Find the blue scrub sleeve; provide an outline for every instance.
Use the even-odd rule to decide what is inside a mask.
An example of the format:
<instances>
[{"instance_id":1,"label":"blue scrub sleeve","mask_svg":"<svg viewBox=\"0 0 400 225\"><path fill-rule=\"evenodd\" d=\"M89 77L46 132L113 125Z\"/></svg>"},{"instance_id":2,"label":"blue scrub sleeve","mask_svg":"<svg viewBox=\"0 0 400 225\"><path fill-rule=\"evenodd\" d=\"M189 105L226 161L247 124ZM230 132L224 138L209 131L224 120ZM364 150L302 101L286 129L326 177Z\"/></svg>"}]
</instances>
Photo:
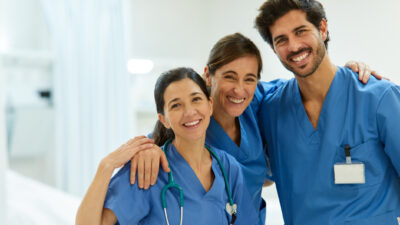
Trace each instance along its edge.
<instances>
[{"instance_id":1,"label":"blue scrub sleeve","mask_svg":"<svg viewBox=\"0 0 400 225\"><path fill-rule=\"evenodd\" d=\"M396 170L398 177L400 174L400 140L399 136L400 132L400 90L399 86L392 85L386 92L381 99L377 111L377 121L379 132L380 139L384 145L384 149L386 153L390 159L393 165Z\"/></svg>"},{"instance_id":2,"label":"blue scrub sleeve","mask_svg":"<svg viewBox=\"0 0 400 225\"><path fill-rule=\"evenodd\" d=\"M257 113L263 99L267 96L272 94L273 93L280 87L284 84L288 82L288 80L282 79L278 79L271 81L267 82L263 81L259 81L252 101L250 105L256 113Z\"/></svg>"},{"instance_id":3,"label":"blue scrub sleeve","mask_svg":"<svg viewBox=\"0 0 400 225\"><path fill-rule=\"evenodd\" d=\"M258 210L255 209L253 204L252 199L244 182L244 178L239 163L232 156L225 153L228 163L224 163L232 193L232 197L234 201L237 205L237 219L234 225L255 225L258 221Z\"/></svg>"},{"instance_id":4,"label":"blue scrub sleeve","mask_svg":"<svg viewBox=\"0 0 400 225\"><path fill-rule=\"evenodd\" d=\"M137 182L131 186L129 177L130 173L130 163L127 163L112 179L109 186L105 201L104 208L107 208L113 211L117 218L119 223L117 223L123 225L128 224L136 224L150 212L150 198L149 196L150 190L142 190L137 187Z\"/></svg>"},{"instance_id":5,"label":"blue scrub sleeve","mask_svg":"<svg viewBox=\"0 0 400 225\"><path fill-rule=\"evenodd\" d=\"M266 175L265 174L265 179L267 179L275 182L272 172L271 167L270 158L268 152L268 148L266 144L264 144L264 152L267 162L268 169ZM263 143L266 143L266 141L263 141Z\"/></svg>"}]
</instances>

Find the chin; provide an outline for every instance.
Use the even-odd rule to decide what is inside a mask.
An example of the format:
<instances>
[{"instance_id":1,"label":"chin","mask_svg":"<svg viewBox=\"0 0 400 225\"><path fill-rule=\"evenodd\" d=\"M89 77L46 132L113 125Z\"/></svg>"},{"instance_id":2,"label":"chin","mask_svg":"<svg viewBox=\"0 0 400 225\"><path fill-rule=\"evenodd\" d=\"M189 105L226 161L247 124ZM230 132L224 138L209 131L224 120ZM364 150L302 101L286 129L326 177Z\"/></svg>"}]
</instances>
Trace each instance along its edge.
<instances>
[{"instance_id":1,"label":"chin","mask_svg":"<svg viewBox=\"0 0 400 225\"><path fill-rule=\"evenodd\" d=\"M234 110L228 111L228 114L232 117L238 117L243 114L243 113L245 109L241 110Z\"/></svg>"}]
</instances>

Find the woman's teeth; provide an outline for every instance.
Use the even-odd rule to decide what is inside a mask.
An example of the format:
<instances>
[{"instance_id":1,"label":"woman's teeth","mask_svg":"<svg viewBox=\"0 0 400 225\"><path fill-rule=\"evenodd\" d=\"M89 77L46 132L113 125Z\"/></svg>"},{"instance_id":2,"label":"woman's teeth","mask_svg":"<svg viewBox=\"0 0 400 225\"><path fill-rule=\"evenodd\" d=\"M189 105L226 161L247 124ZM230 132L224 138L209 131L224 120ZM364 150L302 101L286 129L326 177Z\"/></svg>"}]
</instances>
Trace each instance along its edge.
<instances>
[{"instance_id":1,"label":"woman's teeth","mask_svg":"<svg viewBox=\"0 0 400 225\"><path fill-rule=\"evenodd\" d=\"M195 120L197 121L187 122L189 123L184 123L184 126L188 127L197 125L200 121L201 120Z\"/></svg>"},{"instance_id":2,"label":"woman's teeth","mask_svg":"<svg viewBox=\"0 0 400 225\"><path fill-rule=\"evenodd\" d=\"M242 103L245 99L246 98L236 99L238 98L228 97L229 101L230 101L237 104Z\"/></svg>"}]
</instances>

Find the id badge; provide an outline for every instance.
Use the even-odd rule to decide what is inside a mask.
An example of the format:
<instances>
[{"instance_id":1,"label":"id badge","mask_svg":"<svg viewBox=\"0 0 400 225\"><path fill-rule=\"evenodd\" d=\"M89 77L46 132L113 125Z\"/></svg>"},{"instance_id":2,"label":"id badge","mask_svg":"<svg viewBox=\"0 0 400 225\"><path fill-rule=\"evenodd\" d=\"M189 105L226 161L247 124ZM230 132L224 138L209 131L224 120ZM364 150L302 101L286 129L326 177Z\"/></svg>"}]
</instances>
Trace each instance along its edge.
<instances>
[{"instance_id":1,"label":"id badge","mask_svg":"<svg viewBox=\"0 0 400 225\"><path fill-rule=\"evenodd\" d=\"M335 184L364 184L365 182L365 168L364 163L336 163L334 166L334 172Z\"/></svg>"}]
</instances>

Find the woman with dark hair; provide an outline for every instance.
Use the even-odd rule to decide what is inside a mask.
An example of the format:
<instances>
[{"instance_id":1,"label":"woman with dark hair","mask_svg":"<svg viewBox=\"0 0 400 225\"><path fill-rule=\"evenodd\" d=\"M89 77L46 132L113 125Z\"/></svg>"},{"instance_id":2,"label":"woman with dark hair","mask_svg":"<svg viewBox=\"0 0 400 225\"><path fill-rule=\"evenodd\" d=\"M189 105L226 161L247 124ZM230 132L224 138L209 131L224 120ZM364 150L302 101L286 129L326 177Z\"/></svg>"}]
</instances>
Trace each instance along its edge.
<instances>
[{"instance_id":1,"label":"woman with dark hair","mask_svg":"<svg viewBox=\"0 0 400 225\"><path fill-rule=\"evenodd\" d=\"M205 82L194 70L187 68L178 68L162 74L157 81L154 92L158 115L158 119L153 135L156 144L162 146L170 165L170 173L158 173L158 183L149 190L140 189L137 184L130 186L129 179L131 166L129 162L134 155L145 148L155 147L142 136L129 141L103 159L99 165L97 173L78 210L76 224L94 225L99 224L193 224L257 224L257 211L253 206L241 172L240 166L235 159L224 151L209 147L205 144L206 134L213 108L213 102L207 90ZM114 169L126 165L111 179Z\"/></svg>"},{"instance_id":2,"label":"woman with dark hair","mask_svg":"<svg viewBox=\"0 0 400 225\"><path fill-rule=\"evenodd\" d=\"M224 150L234 157L240 163L244 176L245 183L250 193L253 205L259 212L259 224L265 225L266 205L261 196L263 184L267 185L273 183L268 179L272 179L268 174L268 165L263 149L263 145L259 130L258 123L255 117L260 102L263 97L273 92L283 84L286 80L277 80L269 82L261 82L262 60L258 47L249 39L240 33L236 33L222 38L213 46L204 70L204 77L214 102L213 107L213 114L207 131L206 142L210 145ZM133 160L130 180L135 181L136 167L138 167L138 176L139 186L146 189L152 184L156 183L157 174L159 165L159 159L163 157L156 154L152 151L142 151ZM352 61L345 65L360 73L360 80L367 81L371 71L365 64ZM153 174L144 173L145 169Z\"/></svg>"}]
</instances>

